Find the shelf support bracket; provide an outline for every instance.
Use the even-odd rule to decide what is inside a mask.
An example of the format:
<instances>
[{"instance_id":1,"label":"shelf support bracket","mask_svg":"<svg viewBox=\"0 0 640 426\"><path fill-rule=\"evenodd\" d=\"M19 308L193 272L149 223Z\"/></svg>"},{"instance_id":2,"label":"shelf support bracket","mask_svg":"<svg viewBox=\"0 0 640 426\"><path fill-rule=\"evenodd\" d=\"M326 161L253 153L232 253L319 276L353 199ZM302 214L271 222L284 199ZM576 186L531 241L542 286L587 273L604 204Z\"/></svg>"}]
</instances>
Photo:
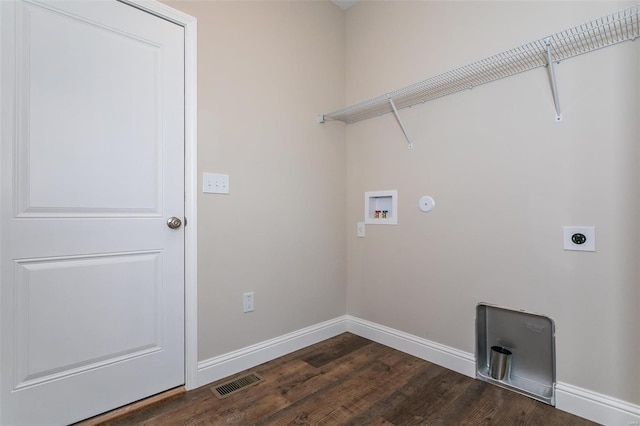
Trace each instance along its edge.
<instances>
[{"instance_id":1,"label":"shelf support bracket","mask_svg":"<svg viewBox=\"0 0 640 426\"><path fill-rule=\"evenodd\" d=\"M392 108L395 116L399 125L401 128L408 143L408 148L411 149L413 148L413 145L401 120L400 116L391 96L388 93L387 97Z\"/></svg>"},{"instance_id":2,"label":"shelf support bracket","mask_svg":"<svg viewBox=\"0 0 640 426\"><path fill-rule=\"evenodd\" d=\"M547 50L548 68L549 76L551 83L551 87L553 94L554 101L556 113L556 122L562 121L562 116L560 107L559 98L556 81L554 65L553 59L551 51L551 38L547 36L544 40Z\"/></svg>"}]
</instances>

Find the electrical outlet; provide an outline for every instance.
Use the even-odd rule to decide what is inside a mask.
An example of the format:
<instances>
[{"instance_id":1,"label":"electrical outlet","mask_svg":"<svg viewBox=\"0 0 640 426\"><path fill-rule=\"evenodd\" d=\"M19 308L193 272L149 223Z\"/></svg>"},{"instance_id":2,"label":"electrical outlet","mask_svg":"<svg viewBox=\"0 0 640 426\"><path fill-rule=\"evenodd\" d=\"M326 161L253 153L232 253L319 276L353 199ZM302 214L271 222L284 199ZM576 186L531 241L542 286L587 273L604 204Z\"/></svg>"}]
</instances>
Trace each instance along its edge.
<instances>
[{"instance_id":1,"label":"electrical outlet","mask_svg":"<svg viewBox=\"0 0 640 426\"><path fill-rule=\"evenodd\" d=\"M365 236L365 223L363 222L357 222L357 237L364 238Z\"/></svg>"},{"instance_id":2,"label":"electrical outlet","mask_svg":"<svg viewBox=\"0 0 640 426\"><path fill-rule=\"evenodd\" d=\"M203 192L206 193L229 194L229 175L222 174L208 173L203 173Z\"/></svg>"},{"instance_id":3,"label":"electrical outlet","mask_svg":"<svg viewBox=\"0 0 640 426\"><path fill-rule=\"evenodd\" d=\"M254 293L252 292L248 292L243 294L243 312L245 313L254 311Z\"/></svg>"},{"instance_id":4,"label":"electrical outlet","mask_svg":"<svg viewBox=\"0 0 640 426\"><path fill-rule=\"evenodd\" d=\"M565 226L563 229L563 246L564 250L589 251L595 251L595 227Z\"/></svg>"}]
</instances>

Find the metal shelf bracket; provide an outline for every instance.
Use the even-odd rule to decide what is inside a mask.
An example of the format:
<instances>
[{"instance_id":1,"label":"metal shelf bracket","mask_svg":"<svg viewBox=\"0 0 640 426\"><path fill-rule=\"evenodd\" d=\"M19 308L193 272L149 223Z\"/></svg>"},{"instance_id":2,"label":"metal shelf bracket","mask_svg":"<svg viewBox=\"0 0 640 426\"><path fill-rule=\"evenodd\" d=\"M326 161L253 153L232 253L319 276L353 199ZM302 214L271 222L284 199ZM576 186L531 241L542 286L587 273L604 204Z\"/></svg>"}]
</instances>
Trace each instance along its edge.
<instances>
[{"instance_id":1,"label":"metal shelf bracket","mask_svg":"<svg viewBox=\"0 0 640 426\"><path fill-rule=\"evenodd\" d=\"M546 46L547 54L547 58L548 62L547 65L554 101L556 113L556 122L562 121L562 115L560 107L559 98L556 80L555 73L553 58L551 50L551 37L548 37L543 40Z\"/></svg>"},{"instance_id":2,"label":"metal shelf bracket","mask_svg":"<svg viewBox=\"0 0 640 426\"><path fill-rule=\"evenodd\" d=\"M413 145L408 135L406 130L400 117L397 109L390 94L388 94L387 97L392 108L397 121L403 132L406 139L408 143L408 148L411 149L413 148Z\"/></svg>"}]
</instances>

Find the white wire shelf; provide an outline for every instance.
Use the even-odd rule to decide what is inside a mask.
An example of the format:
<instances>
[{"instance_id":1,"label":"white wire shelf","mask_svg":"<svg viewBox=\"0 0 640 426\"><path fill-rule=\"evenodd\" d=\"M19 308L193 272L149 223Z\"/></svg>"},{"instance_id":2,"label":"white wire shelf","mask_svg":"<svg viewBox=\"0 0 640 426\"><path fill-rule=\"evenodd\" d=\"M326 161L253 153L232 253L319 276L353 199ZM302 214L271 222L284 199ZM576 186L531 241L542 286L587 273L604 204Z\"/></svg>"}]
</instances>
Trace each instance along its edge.
<instances>
[{"instance_id":1,"label":"white wire shelf","mask_svg":"<svg viewBox=\"0 0 640 426\"><path fill-rule=\"evenodd\" d=\"M561 121L559 105L553 72L553 64L569 58L629 40L633 40L640 35L639 11L640 3L594 20L509 50L427 79L380 96L319 116L318 121L322 122L330 120L340 121L350 124L388 113L394 112L406 137L406 131L396 111L500 79L549 65L556 107L556 120ZM410 147L411 143L407 137Z\"/></svg>"}]
</instances>

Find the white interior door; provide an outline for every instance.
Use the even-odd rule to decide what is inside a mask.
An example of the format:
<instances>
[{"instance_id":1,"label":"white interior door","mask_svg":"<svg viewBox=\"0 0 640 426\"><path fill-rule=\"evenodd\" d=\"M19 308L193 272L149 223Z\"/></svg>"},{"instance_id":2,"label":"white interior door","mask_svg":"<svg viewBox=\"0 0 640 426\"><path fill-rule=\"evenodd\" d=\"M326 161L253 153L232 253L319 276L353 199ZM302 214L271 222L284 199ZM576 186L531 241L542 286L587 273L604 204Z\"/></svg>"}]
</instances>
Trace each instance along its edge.
<instances>
[{"instance_id":1,"label":"white interior door","mask_svg":"<svg viewBox=\"0 0 640 426\"><path fill-rule=\"evenodd\" d=\"M0 62L1 128L0 316L0 425L63 424L83 419L184 383L184 231L167 227L168 217L184 217L184 28L118 1L63 1L0 1L1 51Z\"/></svg>"}]
</instances>

